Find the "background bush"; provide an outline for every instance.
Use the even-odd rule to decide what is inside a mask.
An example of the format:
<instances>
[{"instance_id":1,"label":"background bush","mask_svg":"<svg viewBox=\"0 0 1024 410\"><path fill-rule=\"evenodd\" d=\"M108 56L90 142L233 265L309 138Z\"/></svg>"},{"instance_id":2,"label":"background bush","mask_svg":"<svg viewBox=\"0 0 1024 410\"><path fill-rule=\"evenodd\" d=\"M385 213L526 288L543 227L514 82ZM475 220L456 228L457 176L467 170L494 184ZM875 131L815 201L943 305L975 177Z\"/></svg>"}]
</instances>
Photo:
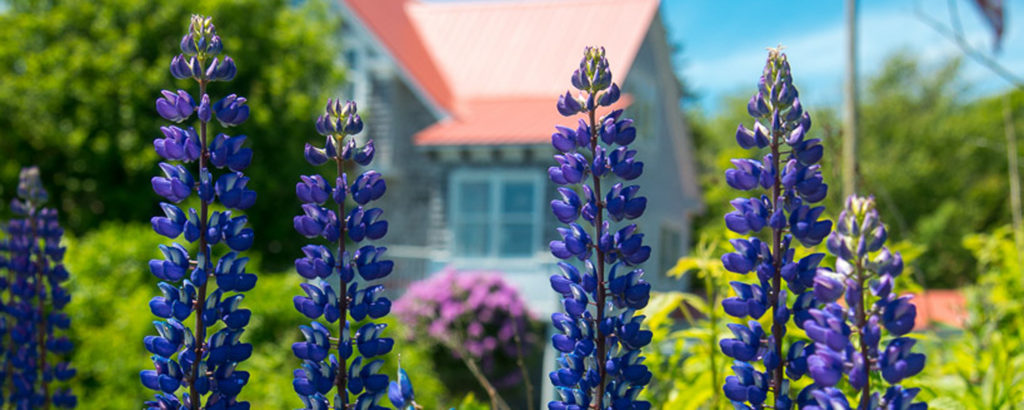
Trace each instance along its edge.
<instances>
[{"instance_id":1,"label":"background bush","mask_svg":"<svg viewBox=\"0 0 1024 410\"><path fill-rule=\"evenodd\" d=\"M14 0L0 16L0 104L0 150L6 157L0 164L0 198L12 198L19 168L32 164L40 166L45 186L52 187L52 205L62 211L63 224L78 235L99 227L103 221L142 222L159 213L157 197L148 189L150 177L159 173L152 142L163 122L155 112L155 95L161 89L186 86L188 80L176 80L168 73L168 61L179 52L178 43L192 13L212 16L227 46L225 53L234 59L240 69L229 90L248 98L253 116L234 133L247 135L256 159L274 165L250 169L251 188L260 194L256 205L247 211L256 234L255 250L265 253L268 264L280 270L291 264L291 252L281 244L296 243L299 238L289 223L279 223L281 206L298 203L289 187L308 166L303 159L301 145L315 135L314 120L322 102L339 90L344 73L339 57L337 12L327 12L334 4L326 0L301 2L282 0L197 0L175 1L126 0L84 0L54 1ZM213 83L210 94L221 95L225 84ZM9 211L0 207L0 219L9 219Z\"/></svg>"}]
</instances>

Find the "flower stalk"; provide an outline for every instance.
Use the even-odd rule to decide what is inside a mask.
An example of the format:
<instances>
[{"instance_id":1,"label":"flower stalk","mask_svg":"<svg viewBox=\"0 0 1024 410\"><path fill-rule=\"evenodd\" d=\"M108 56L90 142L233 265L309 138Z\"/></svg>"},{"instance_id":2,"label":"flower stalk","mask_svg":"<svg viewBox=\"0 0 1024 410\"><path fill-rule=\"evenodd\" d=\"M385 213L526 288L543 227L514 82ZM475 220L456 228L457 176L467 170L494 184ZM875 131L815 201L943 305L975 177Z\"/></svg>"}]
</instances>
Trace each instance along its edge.
<instances>
[{"instance_id":1,"label":"flower stalk","mask_svg":"<svg viewBox=\"0 0 1024 410\"><path fill-rule=\"evenodd\" d=\"M238 364L251 356L253 345L239 341L251 316L251 310L238 308L245 292L254 288L257 277L244 269L249 259L238 254L252 247L254 234L245 216L232 216L232 210L243 211L253 205L257 194L246 187L249 179L241 172L251 164L252 150L243 146L246 136L209 135L209 126L214 119L225 128L239 125L249 118L249 109L244 98L231 94L213 104L206 88L213 81L231 81L237 70L231 57L221 57L223 46L210 17L193 16L180 44L182 53L172 59L169 72L177 79L193 79L198 85L200 102L185 90L175 92L164 90L155 105L159 116L174 123L184 123L196 115L200 131L175 125L160 127L164 137L153 140L156 153L166 161L159 164L164 175L152 179L153 190L168 201L160 204L164 215L151 218L154 231L170 239L182 237L186 243L196 245L195 249L187 249L181 242L159 247L165 258L149 261L150 272L159 279L162 296L154 297L149 304L152 314L165 320L154 322L159 335L145 337L145 346L152 354L155 369L142 371L140 375L143 385L158 392L153 399L144 404L150 409L179 408L193 409L247 409L249 404L236 398L249 379L248 372L237 370ZM199 209L189 208L187 212L176 206L194 194L198 197ZM229 250L214 263L214 245L225 244ZM185 166L196 163L197 179ZM194 314L194 331L184 323ZM224 325L208 336L208 330L219 323ZM213 171L220 168L222 172L215 180ZM216 203L228 210L212 210Z\"/></svg>"},{"instance_id":2,"label":"flower stalk","mask_svg":"<svg viewBox=\"0 0 1024 410\"><path fill-rule=\"evenodd\" d=\"M722 305L728 315L739 318L751 318L746 325L735 323L728 326L735 336L719 343L723 353L737 361L733 368L735 375L726 377L724 393L739 408L756 408L790 409L794 401L789 395L789 381L801 378L806 372L806 358L812 351L806 342L798 340L790 345L786 355L786 324L795 316L798 327L808 308L818 305L811 290L823 254L817 253L795 260L794 239L807 248L819 244L831 230L832 222L819 219L825 207L811 205L825 198L828 187L823 181L818 163L824 152L819 140L805 138L811 126L810 116L802 108L786 56L778 49L771 49L755 94L748 104L748 112L755 120L751 130L740 124L736 134L737 144L746 149L769 150L761 159L732 159L734 167L726 171L726 181L730 187L743 191L763 191L759 197L738 198L730 202L736 210L725 215L726 228L749 238L730 240L735 251L724 255L721 259L726 270L740 274L756 272L758 283L730 282L736 296L723 299ZM758 321L766 312L771 312L771 328L767 334ZM798 296L790 305L787 289ZM773 401L767 402L768 393L772 393ZM760 361L764 367L754 367Z\"/></svg>"},{"instance_id":3,"label":"flower stalk","mask_svg":"<svg viewBox=\"0 0 1024 410\"><path fill-rule=\"evenodd\" d=\"M902 380L920 373L925 365L925 354L911 352L916 340L904 336L914 328L916 309L909 296L898 296L894 291L895 280L903 271L902 255L885 247L887 232L871 197L850 196L837 221L836 229L829 237L827 243L828 251L836 256L836 271L821 272L815 280L814 291L823 308L809 310L811 317L803 325L814 343L814 353L807 359L810 375L816 382L800 393L803 409L850 408L850 402L858 403L856 409L926 409L927 404L912 402L920 389L904 389L899 384ZM857 393L848 398L835 386L845 377ZM884 391L871 383L873 373L890 385ZM884 349L880 349L884 328L890 337ZM841 297L845 298L845 307L835 302Z\"/></svg>"},{"instance_id":4,"label":"flower stalk","mask_svg":"<svg viewBox=\"0 0 1024 410\"><path fill-rule=\"evenodd\" d=\"M645 316L634 314L649 301L650 285L642 279L644 272L638 266L650 257L651 248L642 244L643 234L637 232L637 225L630 223L614 231L612 224L639 218L646 207L646 198L637 195L639 185L623 185L642 175L643 163L635 159L637 152L628 148L637 136L633 120L623 117L621 109L609 109L620 98L620 87L614 83L603 48L587 47L578 69L571 76L572 86L578 90L577 97L568 92L559 98L556 109L565 117L584 114L576 130L558 125L551 144L560 152L554 157L558 164L548 169L549 178L555 183L562 198L550 203L557 219L568 226L557 228L562 239L550 242L551 254L564 261L558 263L562 272L551 277L551 287L561 295L565 313L555 313L551 318L558 332L552 340L559 353L559 369L549 375L560 396L558 400L549 403L550 409L624 407L648 408L649 404L636 398L652 376L644 364L640 349L650 343L652 333L639 327ZM593 229L593 238L577 221L581 216ZM602 188L602 179L619 179L609 187ZM583 270L565 261L576 259L584 264ZM599 117L599 109L608 109L607 113ZM589 174L591 185L584 183Z\"/></svg>"},{"instance_id":5,"label":"flower stalk","mask_svg":"<svg viewBox=\"0 0 1024 410\"><path fill-rule=\"evenodd\" d=\"M0 326L5 334L3 377L8 380L5 394L0 395L13 408L71 408L77 406L77 399L70 389L62 386L75 375L76 371L65 358L73 348L72 342L65 336L58 336L56 331L69 329L70 319L62 310L70 301L70 293L60 284L70 277L63 264L65 249L60 244L63 231L58 222L56 210L43 207L49 197L41 182L38 167L22 168L17 191L18 197L11 202L11 209L19 218L9 221L5 229L8 236L0 249L9 253L6 258L0 258L0 267L8 268L8 275L2 286L9 292Z\"/></svg>"},{"instance_id":6,"label":"flower stalk","mask_svg":"<svg viewBox=\"0 0 1024 410\"><path fill-rule=\"evenodd\" d=\"M387 188L383 178L377 171L368 170L357 176L350 185L346 167L355 165L368 166L374 157L375 150L372 140L358 147L355 137L364 127L353 101L329 100L324 113L317 119L316 130L326 139L323 149L305 144L305 159L315 167L334 160L336 174L333 187L322 175L301 176L295 192L302 203L303 214L293 218L294 228L306 238L323 238L329 246L311 244L302 248L305 257L294 260L298 274L312 283L301 284L307 296L295 296L295 309L314 322L300 327L305 340L292 345L294 355L303 360L303 367L294 371L293 387L308 409L326 409L331 406L330 393L334 389L333 406L340 409L373 407L388 392L388 375L377 373L384 362L382 356L390 352L394 344L393 339L381 337L386 324L372 322L390 313L391 301L382 295L385 286L374 283L389 275L395 266L391 260L382 259L387 248L364 244L351 253L346 248L346 239L357 243L382 239L387 234L388 224L382 217L383 209L369 207L369 203L381 198ZM337 323L337 332L333 335L328 326L315 321L321 317L329 324ZM350 208L344 206L349 198L356 204ZM334 201L335 209L328 208L328 200ZM358 396L353 404L349 394ZM358 329L352 332L352 328L362 322ZM356 281L355 272L363 281ZM352 355L355 348L360 355Z\"/></svg>"}]
</instances>

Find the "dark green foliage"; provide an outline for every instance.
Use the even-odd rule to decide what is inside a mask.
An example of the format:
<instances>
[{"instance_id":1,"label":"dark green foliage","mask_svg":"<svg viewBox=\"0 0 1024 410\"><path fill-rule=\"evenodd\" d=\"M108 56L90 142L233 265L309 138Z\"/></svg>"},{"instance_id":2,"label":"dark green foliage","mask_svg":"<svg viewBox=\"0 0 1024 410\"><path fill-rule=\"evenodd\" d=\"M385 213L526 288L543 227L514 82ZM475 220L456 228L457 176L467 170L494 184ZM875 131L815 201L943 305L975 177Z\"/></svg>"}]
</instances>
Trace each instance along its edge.
<instances>
[{"instance_id":1,"label":"dark green foliage","mask_svg":"<svg viewBox=\"0 0 1024 410\"><path fill-rule=\"evenodd\" d=\"M969 233L988 231L1010 221L1002 97L971 98L968 87L958 78L961 68L958 60L948 62L932 71L906 55L893 57L878 76L870 81L867 96L862 109L862 127L865 131L860 154L861 191L875 193L882 213L891 216L891 233L898 239L908 239L926 248L925 252L919 259L920 267L930 287L950 287L974 282L976 268L970 252L961 245L962 238ZM1024 94L1016 93L1010 97L1018 108L1024 103ZM1024 122L1017 121L1018 130Z\"/></svg>"},{"instance_id":2,"label":"dark green foliage","mask_svg":"<svg viewBox=\"0 0 1024 410\"><path fill-rule=\"evenodd\" d=\"M342 77L336 33L339 24L326 2L311 1L295 8L289 0L197 1L85 0L61 2L11 2L11 8L0 17L0 113L0 149L5 159L0 164L0 198L10 198L19 167L37 163L54 191L53 203L66 216L68 228L79 234L98 227L102 221L145 221L158 213L158 197L151 192L149 178L157 172L158 159L150 143L164 124L154 110L155 95L162 89L189 86L186 80L175 80L168 71L168 62L178 51L178 42L192 12L213 16L228 48L224 51L238 63L240 69L229 90L220 82L210 86L213 96L233 91L248 98L253 113L250 121L232 132L248 135L256 159L270 166L250 168L251 188L260 193L256 205L247 212L257 234L256 249L267 253L267 259L283 268L293 255L281 244L294 243L299 239L278 211L293 204L298 207L291 190L298 175L308 169L297 146L312 140L315 105L340 86Z\"/></svg>"},{"instance_id":3,"label":"dark green foliage","mask_svg":"<svg viewBox=\"0 0 1024 410\"><path fill-rule=\"evenodd\" d=\"M75 346L72 359L79 371L74 387L80 398L80 409L120 409L139 408L144 400L152 397L152 392L139 385L139 371L151 368L149 356L141 342L143 336L153 333L152 316L146 306L152 297L158 295L153 285L157 280L148 273L147 260L160 256L156 246L165 241L143 224L108 224L80 238L67 240L68 253L66 257L69 269L75 269L69 286L74 297L67 309L76 327L72 328L72 336ZM280 370L295 366L288 353L291 343L299 337L293 330L299 321L288 304L259 304L243 340L256 346L253 357L242 366L255 375L243 396L257 408L292 408L298 402L291 391L291 373ZM299 285L299 279L293 274L262 274L259 280L259 285L246 296L253 300L287 300ZM252 267L251 271L260 272L258 267Z\"/></svg>"}]
</instances>

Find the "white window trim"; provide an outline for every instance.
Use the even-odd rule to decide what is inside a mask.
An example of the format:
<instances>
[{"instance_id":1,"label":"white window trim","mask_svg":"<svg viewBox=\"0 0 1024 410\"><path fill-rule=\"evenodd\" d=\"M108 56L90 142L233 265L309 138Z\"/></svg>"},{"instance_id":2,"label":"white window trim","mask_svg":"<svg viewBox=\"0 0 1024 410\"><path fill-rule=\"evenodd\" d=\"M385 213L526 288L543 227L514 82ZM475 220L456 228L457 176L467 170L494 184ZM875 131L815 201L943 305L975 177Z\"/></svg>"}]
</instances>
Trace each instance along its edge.
<instances>
[{"instance_id":1,"label":"white window trim","mask_svg":"<svg viewBox=\"0 0 1024 410\"><path fill-rule=\"evenodd\" d=\"M509 268L513 269L537 264L546 255L541 248L544 231L545 175L541 172L519 168L456 168L449 175L447 216L450 239L448 249L453 264L484 269L491 268ZM501 195L502 182L531 182L534 187L534 206L536 210L533 215L533 236L530 240L534 254L527 256L501 256L500 251ZM458 240L455 229L456 220L461 213L459 201L462 183L480 181L487 182L490 190L489 229L490 248L484 256L466 256L457 254Z\"/></svg>"}]
</instances>

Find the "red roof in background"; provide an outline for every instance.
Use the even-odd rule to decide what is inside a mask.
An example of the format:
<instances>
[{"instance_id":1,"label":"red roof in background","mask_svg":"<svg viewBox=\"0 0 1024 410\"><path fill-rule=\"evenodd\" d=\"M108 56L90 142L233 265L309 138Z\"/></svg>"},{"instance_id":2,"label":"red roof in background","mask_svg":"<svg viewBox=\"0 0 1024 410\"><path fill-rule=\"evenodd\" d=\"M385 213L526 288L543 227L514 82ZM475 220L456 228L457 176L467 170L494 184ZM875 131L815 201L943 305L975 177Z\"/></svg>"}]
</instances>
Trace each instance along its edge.
<instances>
[{"instance_id":1,"label":"red roof in background","mask_svg":"<svg viewBox=\"0 0 1024 410\"><path fill-rule=\"evenodd\" d=\"M550 142L550 136L554 131L554 124L561 124L576 128L576 118L565 118L556 111L556 99L544 97L511 97L503 99L479 99L467 101L457 118L436 123L416 134L415 141L417 145L484 145L507 144L533 144ZM626 107L632 100L630 96L624 95L609 110Z\"/></svg>"},{"instance_id":2,"label":"red roof in background","mask_svg":"<svg viewBox=\"0 0 1024 410\"><path fill-rule=\"evenodd\" d=\"M413 140L420 145L485 144L531 144L548 142L554 123L571 124L575 122L559 116L555 108L556 97L569 87L569 77L578 64L585 46L600 45L605 47L616 81L621 83L630 68L658 8L658 0L556 0L428 3L415 0L343 0L380 41L419 87L452 117L417 134Z\"/></svg>"},{"instance_id":3,"label":"red roof in background","mask_svg":"<svg viewBox=\"0 0 1024 410\"><path fill-rule=\"evenodd\" d=\"M967 318L966 299L961 290L948 290L932 289L915 295L911 301L917 308L917 316L915 324L915 331L929 327L934 323L940 323L956 327L961 329Z\"/></svg>"},{"instance_id":4,"label":"red roof in background","mask_svg":"<svg viewBox=\"0 0 1024 410\"><path fill-rule=\"evenodd\" d=\"M388 49L400 66L408 72L437 104L447 108L452 102L451 95L431 57L428 53L418 32L405 10L408 2L404 0L343 0L360 19L363 23Z\"/></svg>"}]
</instances>

